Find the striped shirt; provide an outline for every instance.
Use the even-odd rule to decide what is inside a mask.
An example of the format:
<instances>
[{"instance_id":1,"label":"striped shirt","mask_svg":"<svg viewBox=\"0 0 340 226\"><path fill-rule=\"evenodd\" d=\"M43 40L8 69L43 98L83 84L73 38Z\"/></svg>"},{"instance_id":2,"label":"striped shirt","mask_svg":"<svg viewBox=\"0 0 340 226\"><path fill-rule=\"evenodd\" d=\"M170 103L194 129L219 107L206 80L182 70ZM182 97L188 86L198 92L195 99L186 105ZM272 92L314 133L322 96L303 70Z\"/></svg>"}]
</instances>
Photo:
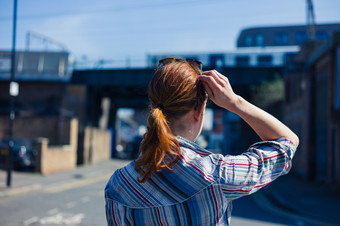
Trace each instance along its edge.
<instances>
[{"instance_id":1,"label":"striped shirt","mask_svg":"<svg viewBox=\"0 0 340 226\"><path fill-rule=\"evenodd\" d=\"M115 172L108 182L105 189L106 215L108 225L229 225L230 221L232 200L251 194L274 180L281 175L288 173L291 167L291 161L296 149L293 143L289 140L282 138L272 141L259 142L251 146L246 152L237 156L214 154L183 138L178 137L182 155L180 160L170 170L166 169L153 175L144 183L139 183L136 179L140 176L134 169L134 161Z\"/></svg>"}]
</instances>

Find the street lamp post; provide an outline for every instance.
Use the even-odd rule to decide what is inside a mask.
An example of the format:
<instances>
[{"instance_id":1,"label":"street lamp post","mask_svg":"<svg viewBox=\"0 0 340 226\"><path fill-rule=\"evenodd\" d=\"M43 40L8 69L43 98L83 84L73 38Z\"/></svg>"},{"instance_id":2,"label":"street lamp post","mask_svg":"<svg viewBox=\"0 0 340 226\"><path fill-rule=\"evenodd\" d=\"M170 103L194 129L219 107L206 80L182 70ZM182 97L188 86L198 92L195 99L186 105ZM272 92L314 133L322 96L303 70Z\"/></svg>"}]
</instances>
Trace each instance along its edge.
<instances>
[{"instance_id":1,"label":"street lamp post","mask_svg":"<svg viewBox=\"0 0 340 226\"><path fill-rule=\"evenodd\" d=\"M17 11L17 0L14 0L13 21L13 27L12 42L11 63L10 83L9 87L10 99L10 111L9 132L9 152L8 157L7 178L7 186L10 187L11 185L11 176L13 165L13 148L14 144L13 139L13 124L15 117L15 109L14 111L15 97L15 96L18 95L13 93L13 87L17 87L17 83L14 82L15 72L15 57L16 33Z\"/></svg>"}]
</instances>

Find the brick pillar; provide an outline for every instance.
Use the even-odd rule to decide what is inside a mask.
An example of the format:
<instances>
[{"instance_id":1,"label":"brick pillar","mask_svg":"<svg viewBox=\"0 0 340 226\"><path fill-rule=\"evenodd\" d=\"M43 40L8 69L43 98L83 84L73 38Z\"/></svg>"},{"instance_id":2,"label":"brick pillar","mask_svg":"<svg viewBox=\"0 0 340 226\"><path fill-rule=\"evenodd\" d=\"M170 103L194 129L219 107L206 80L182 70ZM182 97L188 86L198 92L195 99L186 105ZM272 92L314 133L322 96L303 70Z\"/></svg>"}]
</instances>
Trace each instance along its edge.
<instances>
[{"instance_id":1,"label":"brick pillar","mask_svg":"<svg viewBox=\"0 0 340 226\"><path fill-rule=\"evenodd\" d=\"M36 141L36 145L35 145L37 153L36 159L36 163L35 170L37 172L44 173L44 168L45 170L43 163L44 165L44 158L46 154L47 148L48 150L48 146L49 140L46 138L37 138Z\"/></svg>"}]
</instances>

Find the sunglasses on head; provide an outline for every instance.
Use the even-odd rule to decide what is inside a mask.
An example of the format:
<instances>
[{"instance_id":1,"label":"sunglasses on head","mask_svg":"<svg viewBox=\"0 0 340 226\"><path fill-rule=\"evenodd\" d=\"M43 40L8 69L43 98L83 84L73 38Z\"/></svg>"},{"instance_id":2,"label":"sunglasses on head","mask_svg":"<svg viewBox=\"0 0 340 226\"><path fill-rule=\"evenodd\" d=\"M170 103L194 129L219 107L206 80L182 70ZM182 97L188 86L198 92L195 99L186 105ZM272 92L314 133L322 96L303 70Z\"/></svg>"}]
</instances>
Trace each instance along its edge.
<instances>
[{"instance_id":1,"label":"sunglasses on head","mask_svg":"<svg viewBox=\"0 0 340 226\"><path fill-rule=\"evenodd\" d=\"M174 62L187 62L191 65L193 65L197 67L200 71L201 73L202 71L202 62L199 61L195 59L186 59L170 58L165 58L161 60L160 60L158 64L158 68L160 68L169 63Z\"/></svg>"}]
</instances>

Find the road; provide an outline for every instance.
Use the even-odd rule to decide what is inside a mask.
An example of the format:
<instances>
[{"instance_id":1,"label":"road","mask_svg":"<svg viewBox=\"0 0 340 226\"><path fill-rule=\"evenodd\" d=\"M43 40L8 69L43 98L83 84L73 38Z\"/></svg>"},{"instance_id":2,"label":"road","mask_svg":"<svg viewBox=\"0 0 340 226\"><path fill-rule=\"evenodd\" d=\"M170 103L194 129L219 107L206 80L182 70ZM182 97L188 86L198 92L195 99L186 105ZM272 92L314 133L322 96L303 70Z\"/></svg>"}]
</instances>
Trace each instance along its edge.
<instances>
[{"instance_id":1,"label":"road","mask_svg":"<svg viewBox=\"0 0 340 226\"><path fill-rule=\"evenodd\" d=\"M40 225L85 225L89 226L106 225L104 205L104 188L109 175L107 173L100 176L90 177L80 180L68 183L50 184L37 191L15 196L0 199L0 225L4 226L31 225L29 226ZM231 225L236 226L250 225L254 226L285 225L317 225L299 218L293 217L287 213L280 211L275 211L273 207L268 205L257 195L251 195L235 201L234 200Z\"/></svg>"},{"instance_id":2,"label":"road","mask_svg":"<svg viewBox=\"0 0 340 226\"><path fill-rule=\"evenodd\" d=\"M259 206L255 199L254 195L250 196L247 196L234 201L233 204L233 208L231 221L231 225L242 226L248 225L255 226L268 226L291 225L295 225L302 226L309 225L309 226L313 225L317 225L319 224L314 224L301 219L293 218L287 214L283 213L279 214L275 211L264 206L263 205ZM260 202L262 200L257 200Z\"/></svg>"},{"instance_id":3,"label":"road","mask_svg":"<svg viewBox=\"0 0 340 226\"><path fill-rule=\"evenodd\" d=\"M102 179L102 180L93 182L93 183L82 184L82 186L62 186L45 189L41 191L15 197L7 198L0 201L0 217L1 221L0 225L8 226L21 225L102 225L106 225L104 206L104 188L106 180Z\"/></svg>"}]
</instances>

